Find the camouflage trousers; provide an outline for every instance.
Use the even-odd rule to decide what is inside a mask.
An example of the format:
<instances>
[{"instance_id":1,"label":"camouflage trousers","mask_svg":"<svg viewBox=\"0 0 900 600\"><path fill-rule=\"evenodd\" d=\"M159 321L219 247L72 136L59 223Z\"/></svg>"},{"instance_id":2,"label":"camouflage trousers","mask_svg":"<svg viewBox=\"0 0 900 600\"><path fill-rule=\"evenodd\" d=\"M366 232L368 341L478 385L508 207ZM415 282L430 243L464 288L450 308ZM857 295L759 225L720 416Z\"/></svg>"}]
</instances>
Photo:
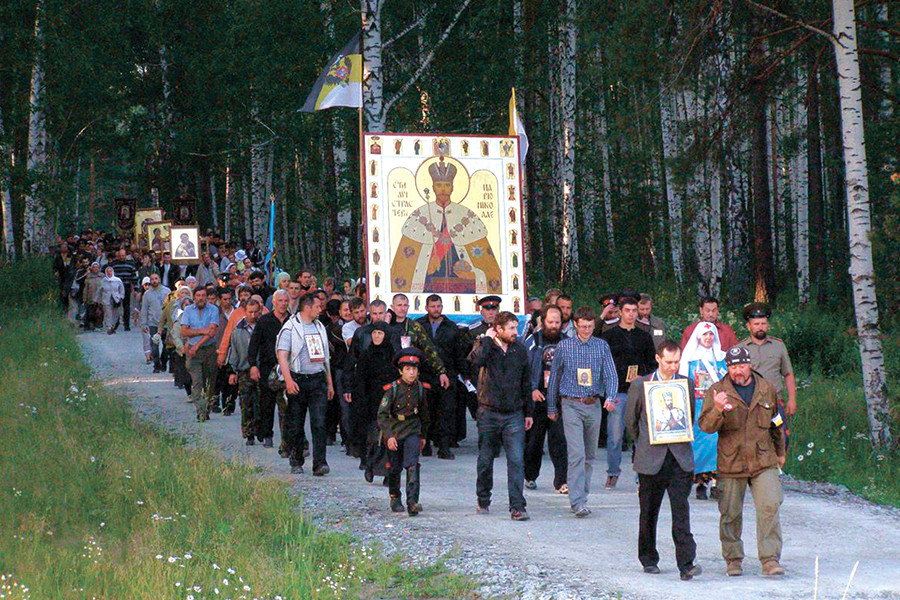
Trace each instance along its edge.
<instances>
[{"instance_id":1,"label":"camouflage trousers","mask_svg":"<svg viewBox=\"0 0 900 600\"><path fill-rule=\"evenodd\" d=\"M256 434L256 426L259 410L259 405L258 384L250 378L249 370L245 371L238 371L238 392L240 399L242 437L245 439L252 439Z\"/></svg>"}]
</instances>

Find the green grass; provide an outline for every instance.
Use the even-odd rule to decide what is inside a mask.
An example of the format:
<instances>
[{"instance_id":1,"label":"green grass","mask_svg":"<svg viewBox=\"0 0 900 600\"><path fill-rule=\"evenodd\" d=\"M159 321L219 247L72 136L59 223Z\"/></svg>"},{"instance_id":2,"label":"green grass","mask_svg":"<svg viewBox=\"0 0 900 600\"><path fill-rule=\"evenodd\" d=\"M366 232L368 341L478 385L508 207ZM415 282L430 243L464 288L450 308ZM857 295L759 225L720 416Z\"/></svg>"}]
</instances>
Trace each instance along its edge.
<instances>
[{"instance_id":1,"label":"green grass","mask_svg":"<svg viewBox=\"0 0 900 600\"><path fill-rule=\"evenodd\" d=\"M184 440L137 420L124 398L92 381L72 331L52 305L52 292L41 295L36 290L48 290L49 270L39 261L18 272L26 278L5 304L23 309L6 311L0 330L0 377L5 382L0 400L0 557L0 597L45 599L64 598L153 599L222 598L471 597L472 583L441 568L408 569L379 556L378 549L352 544L348 535L318 531L297 512L298 501L285 482L265 478L249 465L226 461L210 449L187 449Z\"/></svg>"}]
</instances>

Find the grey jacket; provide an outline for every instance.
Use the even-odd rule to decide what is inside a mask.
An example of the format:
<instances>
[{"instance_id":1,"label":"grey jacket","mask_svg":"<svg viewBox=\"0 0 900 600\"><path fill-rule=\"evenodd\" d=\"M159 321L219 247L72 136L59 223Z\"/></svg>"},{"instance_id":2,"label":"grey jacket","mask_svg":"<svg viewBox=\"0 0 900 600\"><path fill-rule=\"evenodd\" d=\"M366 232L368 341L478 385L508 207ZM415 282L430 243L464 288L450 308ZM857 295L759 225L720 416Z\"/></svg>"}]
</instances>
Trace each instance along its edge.
<instances>
[{"instance_id":1,"label":"grey jacket","mask_svg":"<svg viewBox=\"0 0 900 600\"><path fill-rule=\"evenodd\" d=\"M688 442L680 443L650 445L645 407L644 383L656 374L656 370L653 373L639 377L631 383L628 393L624 417L626 426L632 439L636 440L633 467L634 471L640 474L649 475L657 474L661 469L667 453L670 450L683 470L693 474L694 460L692 444ZM684 375L679 374L674 377L680 379L687 379L692 419L695 423L695 398L693 382Z\"/></svg>"},{"instance_id":2,"label":"grey jacket","mask_svg":"<svg viewBox=\"0 0 900 600\"><path fill-rule=\"evenodd\" d=\"M246 318L242 318L235 326L231 334L227 360L230 366L237 372L246 371L250 369L248 357L248 350L250 341L255 325L251 326L246 320Z\"/></svg>"},{"instance_id":3,"label":"grey jacket","mask_svg":"<svg viewBox=\"0 0 900 600\"><path fill-rule=\"evenodd\" d=\"M157 288L150 287L143 294L140 310L139 325L141 327L157 326L160 320L163 306L170 292L169 288L161 285Z\"/></svg>"}]
</instances>

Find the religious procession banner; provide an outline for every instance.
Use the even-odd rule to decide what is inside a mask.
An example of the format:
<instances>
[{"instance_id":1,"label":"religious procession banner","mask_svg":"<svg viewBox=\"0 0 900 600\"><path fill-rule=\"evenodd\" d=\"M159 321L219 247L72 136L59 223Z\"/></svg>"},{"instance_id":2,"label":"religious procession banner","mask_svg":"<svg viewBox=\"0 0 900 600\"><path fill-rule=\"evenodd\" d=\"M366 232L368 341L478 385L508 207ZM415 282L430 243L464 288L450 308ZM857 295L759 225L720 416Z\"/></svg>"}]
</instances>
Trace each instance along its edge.
<instances>
[{"instance_id":1,"label":"religious procession banner","mask_svg":"<svg viewBox=\"0 0 900 600\"><path fill-rule=\"evenodd\" d=\"M394 294L403 292L409 297L411 313L424 313L426 298L433 293L441 296L445 315L478 314L477 300L493 294L501 298L501 309L524 315L526 294L523 249L521 179L518 138L511 136L370 133L364 135L363 194L365 209L365 234L369 297L390 302Z\"/></svg>"}]
</instances>

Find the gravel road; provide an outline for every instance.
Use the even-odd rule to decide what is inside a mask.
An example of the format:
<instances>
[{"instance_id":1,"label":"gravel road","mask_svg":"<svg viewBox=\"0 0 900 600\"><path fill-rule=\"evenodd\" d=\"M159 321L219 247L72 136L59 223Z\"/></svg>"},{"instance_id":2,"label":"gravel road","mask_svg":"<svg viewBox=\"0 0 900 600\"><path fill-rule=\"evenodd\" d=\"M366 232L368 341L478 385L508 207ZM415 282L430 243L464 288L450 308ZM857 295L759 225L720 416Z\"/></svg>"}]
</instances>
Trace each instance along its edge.
<instances>
[{"instance_id":1,"label":"gravel road","mask_svg":"<svg viewBox=\"0 0 900 600\"><path fill-rule=\"evenodd\" d=\"M475 465L477 450L474 422L469 422L469 433L453 462L423 457L421 502L426 510L415 519L389 512L387 491L379 482L367 485L353 460L333 446L328 448L329 476L290 475L287 461L278 457L276 449L244 446L240 437L238 413L228 418L216 413L208 423L196 424L194 408L185 402L184 391L174 388L169 374L156 374L144 363L138 331L109 336L99 332L78 336L96 377L129 397L139 414L167 429L183 433L188 440L218 448L225 456L247 460L262 468L268 476L289 481L302 500L303 512L320 526L349 532L362 543L378 542L387 553L396 553L411 562L429 564L442 560L451 570L476 578L485 597L582 599L593 598L692 599L713 595L718 598L812 598L815 582L814 561L820 557L819 598L841 598L855 562L860 562L848 598L900 598L900 511L874 506L837 487L785 480L787 490L781 516L785 544L782 560L788 575L776 580L762 578L755 555L755 514L748 494L744 526L745 576L726 578L718 538L718 511L714 502L691 500L691 519L703 575L690 582L680 582L674 559L667 502L663 507L659 525L660 575L644 575L637 559L638 506L633 474L626 465L616 491L602 490L606 456L601 452L590 501L592 516L577 521L568 510L567 498L552 491L552 466L546 457L538 489L526 492L530 522L512 522L506 513L505 460L496 460L494 510L490 516L475 516Z\"/></svg>"}]
</instances>

